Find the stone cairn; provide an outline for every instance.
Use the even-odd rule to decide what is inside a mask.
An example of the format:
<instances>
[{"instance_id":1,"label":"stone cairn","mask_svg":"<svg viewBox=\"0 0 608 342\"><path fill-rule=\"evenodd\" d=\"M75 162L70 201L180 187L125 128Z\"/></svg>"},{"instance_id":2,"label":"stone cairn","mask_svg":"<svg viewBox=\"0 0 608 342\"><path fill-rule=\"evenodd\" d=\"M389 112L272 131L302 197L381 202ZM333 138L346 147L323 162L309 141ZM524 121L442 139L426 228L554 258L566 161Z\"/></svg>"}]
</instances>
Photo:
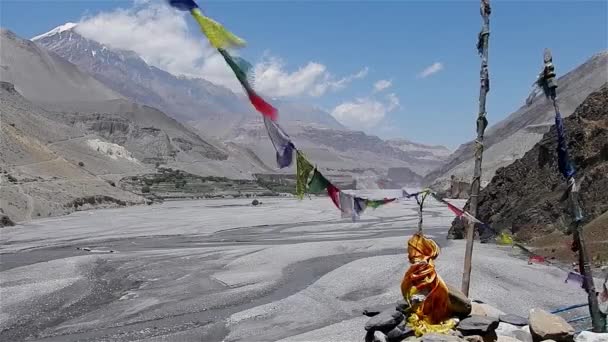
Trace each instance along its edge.
<instances>
[{"instance_id":1,"label":"stone cairn","mask_svg":"<svg viewBox=\"0 0 608 342\"><path fill-rule=\"evenodd\" d=\"M421 233L417 233L408 242L408 256L411 264L402 281L401 288L404 299L399 301L394 309L390 307L384 310L369 308L362 313L370 318L365 326L365 342L445 342L515 342L519 341L528 342L608 342L608 334L584 332L575 337L575 329L561 317L537 308L530 310L528 318L505 313L480 301L472 301L456 288L445 284L435 272L433 261L438 255L439 249L435 242L424 237Z\"/></svg>"}]
</instances>

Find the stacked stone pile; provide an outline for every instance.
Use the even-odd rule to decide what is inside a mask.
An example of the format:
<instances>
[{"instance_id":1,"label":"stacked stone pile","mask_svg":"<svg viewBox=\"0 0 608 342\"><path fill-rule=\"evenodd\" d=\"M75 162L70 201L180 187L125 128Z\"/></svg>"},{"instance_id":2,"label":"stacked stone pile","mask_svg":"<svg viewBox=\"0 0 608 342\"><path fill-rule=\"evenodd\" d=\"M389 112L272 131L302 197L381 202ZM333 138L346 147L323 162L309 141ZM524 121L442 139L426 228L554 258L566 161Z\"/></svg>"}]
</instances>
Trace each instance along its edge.
<instances>
[{"instance_id":1,"label":"stacked stone pile","mask_svg":"<svg viewBox=\"0 0 608 342\"><path fill-rule=\"evenodd\" d=\"M498 309L479 301L472 301L461 292L453 287L448 285L450 298L450 310L456 323L455 327L445 334L429 333L417 336L412 328L408 326L408 318L413 311L409 304L403 300L397 303L396 307L383 310L371 308L364 310L362 314L371 317L365 326L365 342L519 342L608 342L608 334L593 333L585 331L575 336L575 329L561 317L538 308L531 309L527 318L511 314L507 314Z\"/></svg>"}]
</instances>

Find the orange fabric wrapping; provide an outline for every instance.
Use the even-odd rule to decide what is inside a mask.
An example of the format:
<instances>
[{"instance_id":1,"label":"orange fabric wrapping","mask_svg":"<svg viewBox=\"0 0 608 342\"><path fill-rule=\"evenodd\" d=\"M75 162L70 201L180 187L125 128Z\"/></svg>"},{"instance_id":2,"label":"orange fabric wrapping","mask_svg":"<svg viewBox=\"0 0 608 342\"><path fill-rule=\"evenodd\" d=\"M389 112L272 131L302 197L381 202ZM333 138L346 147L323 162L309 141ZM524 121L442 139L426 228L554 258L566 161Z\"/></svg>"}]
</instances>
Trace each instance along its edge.
<instances>
[{"instance_id":1,"label":"orange fabric wrapping","mask_svg":"<svg viewBox=\"0 0 608 342\"><path fill-rule=\"evenodd\" d=\"M449 318L450 314L448 309L449 299L447 286L440 277L436 273L433 260L438 256L440 250L437 244L432 240L424 237L421 233L416 233L408 242L408 257L411 264L412 264L404 276L401 285L401 291L404 299L410 303L412 295L417 294L422 294L426 296L425 300L417 309L416 314L429 323L434 324L438 324Z\"/></svg>"}]
</instances>

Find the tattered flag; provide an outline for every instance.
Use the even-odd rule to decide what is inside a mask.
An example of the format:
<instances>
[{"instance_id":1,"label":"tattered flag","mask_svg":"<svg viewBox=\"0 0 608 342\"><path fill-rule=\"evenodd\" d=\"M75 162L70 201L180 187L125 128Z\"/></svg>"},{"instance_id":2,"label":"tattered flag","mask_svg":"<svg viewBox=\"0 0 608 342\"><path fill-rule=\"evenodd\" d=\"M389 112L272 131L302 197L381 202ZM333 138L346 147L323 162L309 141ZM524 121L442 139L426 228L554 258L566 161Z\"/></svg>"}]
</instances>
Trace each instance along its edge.
<instances>
[{"instance_id":1,"label":"tattered flag","mask_svg":"<svg viewBox=\"0 0 608 342\"><path fill-rule=\"evenodd\" d=\"M276 158L279 168L284 168L290 166L292 162L293 158L293 151L295 148L294 144L291 142L290 138L277 123L272 121L268 118L264 116L264 124L272 144L276 152Z\"/></svg>"},{"instance_id":2,"label":"tattered flag","mask_svg":"<svg viewBox=\"0 0 608 342\"><path fill-rule=\"evenodd\" d=\"M308 185L308 191L311 193L320 193L326 190L330 183L319 171L315 168L313 175Z\"/></svg>"},{"instance_id":3,"label":"tattered flag","mask_svg":"<svg viewBox=\"0 0 608 342\"><path fill-rule=\"evenodd\" d=\"M313 166L304 156L302 152L296 151L296 196L300 199L302 199L307 190L308 179L310 174L313 170Z\"/></svg>"},{"instance_id":4,"label":"tattered flag","mask_svg":"<svg viewBox=\"0 0 608 342\"><path fill-rule=\"evenodd\" d=\"M559 112L556 112L555 119L555 124L556 126L558 143L557 144L558 162L558 166L559 170L566 179L569 179L575 175L576 171L569 158L567 144L566 140L564 127L562 118Z\"/></svg>"}]
</instances>

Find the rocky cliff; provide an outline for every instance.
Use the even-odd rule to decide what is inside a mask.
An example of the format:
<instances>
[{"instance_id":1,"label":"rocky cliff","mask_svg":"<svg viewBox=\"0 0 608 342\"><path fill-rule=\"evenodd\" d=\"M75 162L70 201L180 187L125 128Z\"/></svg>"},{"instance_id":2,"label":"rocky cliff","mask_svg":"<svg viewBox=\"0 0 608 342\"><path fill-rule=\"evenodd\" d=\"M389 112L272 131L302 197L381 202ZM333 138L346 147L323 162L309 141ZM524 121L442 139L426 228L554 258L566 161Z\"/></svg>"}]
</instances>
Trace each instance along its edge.
<instances>
[{"instance_id":1,"label":"rocky cliff","mask_svg":"<svg viewBox=\"0 0 608 342\"><path fill-rule=\"evenodd\" d=\"M566 188L565 181L558 170L556 147L556 131L554 125L533 148L509 166L498 169L491 182L480 192L478 218L491 225L495 232L506 229L525 239L555 231L565 231L572 219L567 208L567 202L561 199ZM580 188L580 200L586 223L608 210L608 142L608 87L606 83L601 89L589 95L570 117L565 119L565 127L569 140L568 149L577 170L576 178ZM451 229L452 236L458 237L462 235L462 225L456 220Z\"/></svg>"}]
</instances>

